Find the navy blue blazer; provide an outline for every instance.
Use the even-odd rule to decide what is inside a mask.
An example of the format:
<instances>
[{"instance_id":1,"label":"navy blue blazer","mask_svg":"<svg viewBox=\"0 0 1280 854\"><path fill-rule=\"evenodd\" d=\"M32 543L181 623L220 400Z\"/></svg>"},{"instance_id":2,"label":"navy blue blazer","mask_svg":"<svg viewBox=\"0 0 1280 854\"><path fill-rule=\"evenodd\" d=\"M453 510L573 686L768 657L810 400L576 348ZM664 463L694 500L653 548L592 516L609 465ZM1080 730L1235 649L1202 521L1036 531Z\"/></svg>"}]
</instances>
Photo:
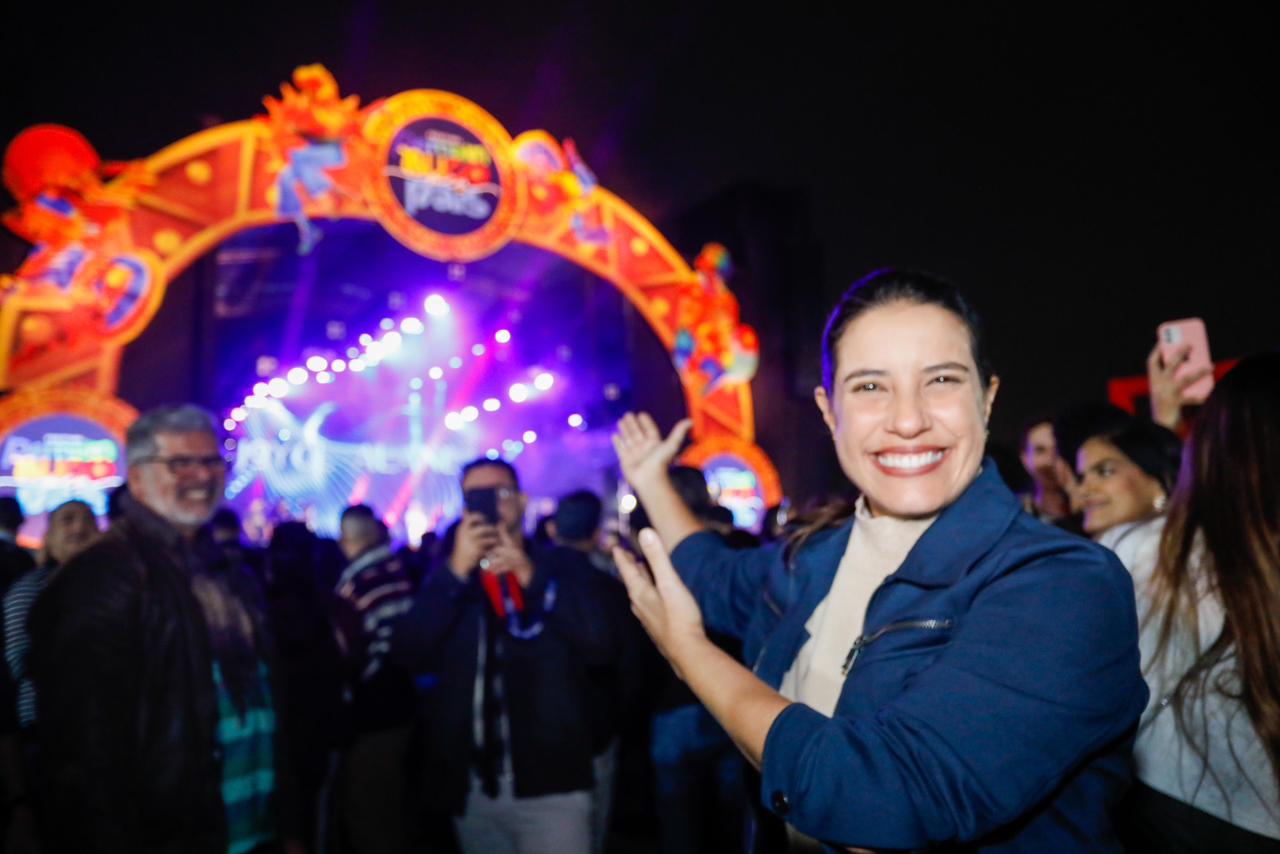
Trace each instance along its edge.
<instances>
[{"instance_id":1,"label":"navy blue blazer","mask_svg":"<svg viewBox=\"0 0 1280 854\"><path fill-rule=\"evenodd\" d=\"M949 842L982 851L1120 851L1109 813L1129 784L1128 762L1135 727L1148 696L1139 665L1134 589L1129 575L1109 550L1042 523L1025 514L988 459L976 480L926 531L901 565L873 594L865 615L863 635L851 644L847 677L832 719L798 702L782 711L767 735L762 766L762 801L800 831L833 844L917 850ZM787 562L780 544L746 552L730 551L711 533L691 534L674 549L673 561L700 604L707 628L743 639L745 661L775 690L809 636L804 625L830 588L852 529L853 521L815 535Z\"/></svg>"}]
</instances>

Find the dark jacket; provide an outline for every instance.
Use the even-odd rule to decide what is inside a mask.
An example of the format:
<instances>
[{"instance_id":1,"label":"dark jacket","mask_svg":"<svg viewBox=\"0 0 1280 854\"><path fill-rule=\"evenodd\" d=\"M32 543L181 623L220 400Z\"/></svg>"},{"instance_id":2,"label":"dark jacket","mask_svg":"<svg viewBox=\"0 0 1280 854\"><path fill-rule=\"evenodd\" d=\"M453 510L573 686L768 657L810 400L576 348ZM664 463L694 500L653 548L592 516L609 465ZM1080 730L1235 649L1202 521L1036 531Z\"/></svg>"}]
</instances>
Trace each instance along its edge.
<instances>
[{"instance_id":1,"label":"dark jacket","mask_svg":"<svg viewBox=\"0 0 1280 854\"><path fill-rule=\"evenodd\" d=\"M417 700L411 678L396 662L388 660L389 635L395 620L412 606L411 583L399 557L386 545L378 545L363 553L345 569L336 586L333 601L333 623L341 640L347 679L351 687L351 713L356 733L376 732L408 724L413 720Z\"/></svg>"},{"instance_id":2,"label":"dark jacket","mask_svg":"<svg viewBox=\"0 0 1280 854\"><path fill-rule=\"evenodd\" d=\"M187 544L177 531L133 499L125 499L124 514L101 539L58 571L35 603L29 622L32 632L31 671L41 703L40 736L47 791L45 804L57 851L225 853L227 834L216 727L219 715L209 634L201 607L190 589L189 567L199 560L213 567L218 555L211 543ZM287 764L279 750L282 740L277 730L276 798L281 834L292 835L291 817L296 816ZM253 580L238 567L219 567L233 593L249 606L257 638L266 638Z\"/></svg>"},{"instance_id":3,"label":"dark jacket","mask_svg":"<svg viewBox=\"0 0 1280 854\"><path fill-rule=\"evenodd\" d=\"M540 635L528 640L505 635L502 677L510 727L510 754L517 798L590 789L593 783L592 760L593 735L587 698L591 670L616 662L621 646L616 619L610 619L613 580L564 548L534 554L535 572L523 599L528 603L541 602L550 579L557 579L556 601ZM432 803L455 814L463 813L471 775L477 658L484 620L497 619L479 581L479 569L461 583L443 562L425 578L411 610L395 624L391 653L413 673L432 673L439 679L425 704L426 796Z\"/></svg>"},{"instance_id":4,"label":"dark jacket","mask_svg":"<svg viewBox=\"0 0 1280 854\"><path fill-rule=\"evenodd\" d=\"M833 719L797 702L783 710L768 733L763 755L762 801L802 832L837 844L916 850L940 843L962 843L962 850L1043 852L1120 851L1109 813L1129 783L1128 756L1147 692L1139 667L1133 584L1111 552L1027 517L988 459L980 476L925 532L898 570L874 593ZM700 602L708 627L744 637L744 656L762 680L776 689L808 637L804 625L831 586L853 522L814 536L787 566L780 546L732 553L713 534L695 534L679 544L672 558Z\"/></svg>"}]
</instances>

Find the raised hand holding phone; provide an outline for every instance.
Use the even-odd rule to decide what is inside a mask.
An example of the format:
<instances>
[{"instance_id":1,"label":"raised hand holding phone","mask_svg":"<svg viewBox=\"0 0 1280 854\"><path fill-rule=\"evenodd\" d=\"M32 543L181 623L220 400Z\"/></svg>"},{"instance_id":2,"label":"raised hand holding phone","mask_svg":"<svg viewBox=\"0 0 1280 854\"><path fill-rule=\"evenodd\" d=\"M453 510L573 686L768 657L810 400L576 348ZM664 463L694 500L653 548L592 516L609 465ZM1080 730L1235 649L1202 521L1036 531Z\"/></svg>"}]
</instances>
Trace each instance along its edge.
<instances>
[{"instance_id":1,"label":"raised hand holding phone","mask_svg":"<svg viewBox=\"0 0 1280 854\"><path fill-rule=\"evenodd\" d=\"M465 580L493 548L499 544L498 528L481 513L475 512L466 512L458 526L455 536L454 545L448 564L450 571L460 579Z\"/></svg>"},{"instance_id":2,"label":"raised hand holding phone","mask_svg":"<svg viewBox=\"0 0 1280 854\"><path fill-rule=\"evenodd\" d=\"M1202 404L1213 389L1213 363L1210 355L1204 323L1199 317L1162 323L1157 330L1157 342L1148 357L1147 365L1153 421L1176 431L1180 425L1182 406Z\"/></svg>"}]
</instances>

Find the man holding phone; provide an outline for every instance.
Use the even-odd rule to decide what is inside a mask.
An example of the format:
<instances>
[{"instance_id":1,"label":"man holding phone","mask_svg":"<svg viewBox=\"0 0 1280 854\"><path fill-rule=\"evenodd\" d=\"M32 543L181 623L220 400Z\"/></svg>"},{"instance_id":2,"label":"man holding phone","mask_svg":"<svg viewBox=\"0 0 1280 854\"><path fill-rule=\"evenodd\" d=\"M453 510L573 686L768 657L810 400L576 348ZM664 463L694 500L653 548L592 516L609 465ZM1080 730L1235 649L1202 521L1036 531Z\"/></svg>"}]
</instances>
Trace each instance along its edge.
<instances>
[{"instance_id":1,"label":"man holding phone","mask_svg":"<svg viewBox=\"0 0 1280 854\"><path fill-rule=\"evenodd\" d=\"M432 672L438 681L425 706L426 794L435 806L453 812L460 842L465 853L588 854L591 842L592 749L588 689L592 670L615 662L621 651L619 627L627 610L615 581L591 567L586 558L565 548L533 552L523 534L525 501L515 468L505 461L482 459L467 464L461 472L465 511L446 541L444 561L426 577L410 612L397 622L392 639L393 654L415 673Z\"/></svg>"}]
</instances>

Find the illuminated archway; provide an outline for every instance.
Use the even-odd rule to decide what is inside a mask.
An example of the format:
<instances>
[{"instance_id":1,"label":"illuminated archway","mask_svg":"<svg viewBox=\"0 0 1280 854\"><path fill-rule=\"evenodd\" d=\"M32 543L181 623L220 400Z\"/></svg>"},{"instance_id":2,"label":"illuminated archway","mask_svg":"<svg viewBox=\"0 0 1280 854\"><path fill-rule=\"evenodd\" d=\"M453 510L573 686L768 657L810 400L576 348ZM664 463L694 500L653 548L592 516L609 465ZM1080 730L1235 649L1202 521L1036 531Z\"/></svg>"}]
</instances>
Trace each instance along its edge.
<instances>
[{"instance_id":1,"label":"illuminated archway","mask_svg":"<svg viewBox=\"0 0 1280 854\"><path fill-rule=\"evenodd\" d=\"M691 268L649 221L598 183L573 146L536 129L512 138L494 117L464 98L435 90L414 90L361 107L356 96L340 97L334 78L319 65L299 68L279 98L265 98L266 115L196 133L135 164L102 165L84 138L65 128L44 125L23 133L5 153L5 182L20 203L4 223L37 246L13 276L4 276L0 317L0 389L76 389L106 397L115 394L122 349L150 323L170 283L191 263L239 231L281 222L297 223L300 251L308 251L318 217L375 220L407 247L437 261L464 263L490 255L512 240L556 253L610 282L639 310L668 350L681 379L696 441L688 459L732 456L755 473L768 504L781 500L775 469L755 443L751 390L759 349L755 331L740 323L736 301L725 284L730 265L723 247L709 245Z\"/></svg>"}]
</instances>

